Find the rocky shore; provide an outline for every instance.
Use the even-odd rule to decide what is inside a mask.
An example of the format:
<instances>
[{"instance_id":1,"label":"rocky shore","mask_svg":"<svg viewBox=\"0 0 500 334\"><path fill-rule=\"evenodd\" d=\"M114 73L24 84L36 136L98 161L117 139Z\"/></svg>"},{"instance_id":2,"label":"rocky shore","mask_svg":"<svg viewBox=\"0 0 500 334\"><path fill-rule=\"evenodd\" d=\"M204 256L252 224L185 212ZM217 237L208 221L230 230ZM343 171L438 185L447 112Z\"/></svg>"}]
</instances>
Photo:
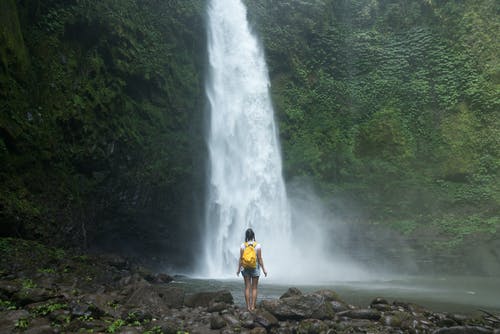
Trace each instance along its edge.
<instances>
[{"instance_id":1,"label":"rocky shore","mask_svg":"<svg viewBox=\"0 0 500 334\"><path fill-rule=\"evenodd\" d=\"M291 288L277 300L263 300L252 314L242 307L234 304L230 291L212 291L192 293L169 283L174 279L166 274L152 273L117 256L93 256L68 254L61 250L48 248L36 243L11 239L0 239L0 248L2 255L0 262L0 333L167 333L171 334L198 333L267 333L286 334L291 333L435 333L444 334L483 333L500 334L500 315L486 313L476 316L470 316L440 312L433 312L415 304L376 298L366 307L353 306L342 300L333 290L323 290L305 294L295 288Z\"/></svg>"}]
</instances>

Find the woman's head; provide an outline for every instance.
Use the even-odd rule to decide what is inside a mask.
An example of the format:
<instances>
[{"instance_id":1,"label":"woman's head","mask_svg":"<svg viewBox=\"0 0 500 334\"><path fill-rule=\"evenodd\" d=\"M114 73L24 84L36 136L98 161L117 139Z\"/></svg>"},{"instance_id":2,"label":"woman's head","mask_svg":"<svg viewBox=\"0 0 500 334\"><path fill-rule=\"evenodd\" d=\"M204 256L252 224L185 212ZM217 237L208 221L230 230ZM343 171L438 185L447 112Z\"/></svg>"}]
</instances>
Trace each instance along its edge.
<instances>
[{"instance_id":1,"label":"woman's head","mask_svg":"<svg viewBox=\"0 0 500 334\"><path fill-rule=\"evenodd\" d=\"M245 242L251 241L255 241L255 235L252 229L250 228L248 228L245 233Z\"/></svg>"}]
</instances>

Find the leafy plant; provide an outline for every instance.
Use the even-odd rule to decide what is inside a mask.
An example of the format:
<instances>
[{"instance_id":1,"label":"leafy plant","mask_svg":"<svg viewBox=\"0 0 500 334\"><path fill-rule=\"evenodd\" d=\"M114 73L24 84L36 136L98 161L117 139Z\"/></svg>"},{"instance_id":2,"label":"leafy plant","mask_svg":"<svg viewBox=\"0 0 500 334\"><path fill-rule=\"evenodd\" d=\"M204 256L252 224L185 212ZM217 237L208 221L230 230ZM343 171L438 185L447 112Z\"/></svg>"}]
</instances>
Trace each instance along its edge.
<instances>
[{"instance_id":1,"label":"leafy plant","mask_svg":"<svg viewBox=\"0 0 500 334\"><path fill-rule=\"evenodd\" d=\"M107 327L106 332L109 333L114 333L120 328L125 325L126 325L126 322L122 319L118 319L114 321Z\"/></svg>"}]
</instances>

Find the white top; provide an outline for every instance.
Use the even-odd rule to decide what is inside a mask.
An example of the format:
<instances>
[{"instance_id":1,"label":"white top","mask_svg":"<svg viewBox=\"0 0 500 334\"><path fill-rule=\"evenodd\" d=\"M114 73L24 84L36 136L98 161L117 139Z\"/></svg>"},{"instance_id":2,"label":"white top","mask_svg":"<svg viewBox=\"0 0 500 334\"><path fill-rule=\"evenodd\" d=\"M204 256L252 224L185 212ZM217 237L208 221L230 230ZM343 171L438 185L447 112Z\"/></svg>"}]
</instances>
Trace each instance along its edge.
<instances>
[{"instance_id":1,"label":"white top","mask_svg":"<svg viewBox=\"0 0 500 334\"><path fill-rule=\"evenodd\" d=\"M256 243L255 250L257 250L261 249L261 244L257 243L255 242L257 241L250 241L247 243ZM240 247L242 251L243 250L246 248L245 243L242 243Z\"/></svg>"}]
</instances>

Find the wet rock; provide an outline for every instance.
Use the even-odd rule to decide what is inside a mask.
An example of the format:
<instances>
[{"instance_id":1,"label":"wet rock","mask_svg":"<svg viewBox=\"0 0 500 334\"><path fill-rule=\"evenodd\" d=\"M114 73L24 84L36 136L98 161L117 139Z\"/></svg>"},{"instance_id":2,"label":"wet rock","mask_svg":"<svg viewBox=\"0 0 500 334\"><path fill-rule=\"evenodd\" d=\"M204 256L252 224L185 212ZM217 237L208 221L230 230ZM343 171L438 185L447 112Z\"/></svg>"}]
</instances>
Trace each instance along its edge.
<instances>
[{"instance_id":1,"label":"wet rock","mask_svg":"<svg viewBox=\"0 0 500 334\"><path fill-rule=\"evenodd\" d=\"M250 332L250 334L266 334L267 332L265 328L261 327L257 327L253 328Z\"/></svg>"},{"instance_id":2,"label":"wet rock","mask_svg":"<svg viewBox=\"0 0 500 334\"><path fill-rule=\"evenodd\" d=\"M364 319L378 321L381 317L381 315L379 311L372 309L357 309L355 310L349 310L337 313L337 316L342 317L347 317L353 319Z\"/></svg>"},{"instance_id":3,"label":"wet rock","mask_svg":"<svg viewBox=\"0 0 500 334\"><path fill-rule=\"evenodd\" d=\"M155 322L155 326L158 326L164 334L177 334L177 333L182 331L183 327L182 324L179 320L167 319L165 320Z\"/></svg>"},{"instance_id":4,"label":"wet rock","mask_svg":"<svg viewBox=\"0 0 500 334\"><path fill-rule=\"evenodd\" d=\"M277 318L269 312L264 309L257 309L254 314L254 319L255 323L267 329L271 329L270 328L279 326L279 323Z\"/></svg>"},{"instance_id":5,"label":"wet rock","mask_svg":"<svg viewBox=\"0 0 500 334\"><path fill-rule=\"evenodd\" d=\"M145 277L148 282L155 284L166 284L171 282L175 279L173 277L164 273L158 273L150 275L149 275Z\"/></svg>"},{"instance_id":6,"label":"wet rock","mask_svg":"<svg viewBox=\"0 0 500 334\"><path fill-rule=\"evenodd\" d=\"M87 317L91 316L95 318L99 318L105 314L105 312L97 306L91 303L86 302L81 300L74 300L69 303L68 307L71 314L75 317Z\"/></svg>"},{"instance_id":7,"label":"wet rock","mask_svg":"<svg viewBox=\"0 0 500 334\"><path fill-rule=\"evenodd\" d=\"M314 292L315 295L318 295L322 297L326 302L336 301L340 302L345 303L338 295L337 293L332 290L324 289L323 290L319 290Z\"/></svg>"},{"instance_id":8,"label":"wet rock","mask_svg":"<svg viewBox=\"0 0 500 334\"><path fill-rule=\"evenodd\" d=\"M223 318L226 322L228 326L233 327L238 327L241 325L240 321L233 315L228 313L222 315Z\"/></svg>"},{"instance_id":9,"label":"wet rock","mask_svg":"<svg viewBox=\"0 0 500 334\"><path fill-rule=\"evenodd\" d=\"M0 280L0 295L3 295L5 299L5 297L9 297L13 295L15 293L20 291L21 289L21 283L17 281L7 280Z\"/></svg>"},{"instance_id":10,"label":"wet rock","mask_svg":"<svg viewBox=\"0 0 500 334\"><path fill-rule=\"evenodd\" d=\"M310 334L318 334L324 332L326 332L328 329L327 325L322 321L317 319L305 319L299 323L298 330L299 333Z\"/></svg>"},{"instance_id":11,"label":"wet rock","mask_svg":"<svg viewBox=\"0 0 500 334\"><path fill-rule=\"evenodd\" d=\"M0 313L0 333L9 333L14 332L15 327L19 320L24 319L28 319L29 315L30 315L28 311L24 310L15 310L11 311L8 311Z\"/></svg>"},{"instance_id":12,"label":"wet rock","mask_svg":"<svg viewBox=\"0 0 500 334\"><path fill-rule=\"evenodd\" d=\"M380 304L389 305L388 301L384 298L380 297L376 297L375 300L374 298L370 304L370 306L377 305L375 304Z\"/></svg>"},{"instance_id":13,"label":"wet rock","mask_svg":"<svg viewBox=\"0 0 500 334\"><path fill-rule=\"evenodd\" d=\"M433 334L491 334L494 332L491 330L487 329L483 327L475 326L452 326L454 327L441 328L434 331Z\"/></svg>"},{"instance_id":14,"label":"wet rock","mask_svg":"<svg viewBox=\"0 0 500 334\"><path fill-rule=\"evenodd\" d=\"M340 312L348 310L349 308L347 304L343 302L339 301L329 301L330 305L331 305L334 312Z\"/></svg>"},{"instance_id":15,"label":"wet rock","mask_svg":"<svg viewBox=\"0 0 500 334\"><path fill-rule=\"evenodd\" d=\"M169 308L178 308L182 307L184 300L184 290L180 288L175 287L151 285L151 284L138 283L128 299L125 301L125 305L134 307L145 308L154 314L162 314Z\"/></svg>"},{"instance_id":16,"label":"wet rock","mask_svg":"<svg viewBox=\"0 0 500 334\"><path fill-rule=\"evenodd\" d=\"M325 298L317 294L310 294L308 295L304 295L289 297L277 300L265 300L261 302L262 307L274 315L279 320L295 319L299 320L307 318L320 319L334 319L335 313L331 304L325 301Z\"/></svg>"},{"instance_id":17,"label":"wet rock","mask_svg":"<svg viewBox=\"0 0 500 334\"><path fill-rule=\"evenodd\" d=\"M60 309L62 310L56 310L52 312L48 315L50 320L57 323L65 323L69 319L71 318L70 313L68 310L64 310Z\"/></svg>"},{"instance_id":18,"label":"wet rock","mask_svg":"<svg viewBox=\"0 0 500 334\"><path fill-rule=\"evenodd\" d=\"M228 308L229 305L223 302L210 301L207 311L211 313L216 312L220 312Z\"/></svg>"},{"instance_id":19,"label":"wet rock","mask_svg":"<svg viewBox=\"0 0 500 334\"><path fill-rule=\"evenodd\" d=\"M213 314L210 318L210 328L216 330L221 329L226 326L227 323L223 317L217 314Z\"/></svg>"},{"instance_id":20,"label":"wet rock","mask_svg":"<svg viewBox=\"0 0 500 334\"><path fill-rule=\"evenodd\" d=\"M380 320L380 322L386 326L398 328L401 327L407 327L402 325L404 324L402 323L406 323L412 319L412 318L408 313L402 312L394 312L389 314L385 314Z\"/></svg>"},{"instance_id":21,"label":"wet rock","mask_svg":"<svg viewBox=\"0 0 500 334\"><path fill-rule=\"evenodd\" d=\"M119 333L124 334L140 334L143 332L139 328L127 326L123 327L122 326L119 330Z\"/></svg>"},{"instance_id":22,"label":"wet rock","mask_svg":"<svg viewBox=\"0 0 500 334\"><path fill-rule=\"evenodd\" d=\"M152 314L146 310L139 308L134 308L136 309L131 309L124 313L121 318L126 320L129 323L139 322L141 323L146 321L148 322L152 320L153 318Z\"/></svg>"},{"instance_id":23,"label":"wet rock","mask_svg":"<svg viewBox=\"0 0 500 334\"><path fill-rule=\"evenodd\" d=\"M371 309L375 309L381 312L387 312L393 310L393 307L391 305L385 304L373 304L369 306Z\"/></svg>"},{"instance_id":24,"label":"wet rock","mask_svg":"<svg viewBox=\"0 0 500 334\"><path fill-rule=\"evenodd\" d=\"M15 293L12 298L17 304L24 305L30 304L38 302L45 301L49 299L57 297L54 291L48 289L37 287L29 288L23 289Z\"/></svg>"},{"instance_id":25,"label":"wet rock","mask_svg":"<svg viewBox=\"0 0 500 334\"><path fill-rule=\"evenodd\" d=\"M425 308L417 304L404 302L398 301L394 301L392 305L400 307L410 312L419 313L431 313Z\"/></svg>"},{"instance_id":26,"label":"wet rock","mask_svg":"<svg viewBox=\"0 0 500 334\"><path fill-rule=\"evenodd\" d=\"M35 319L30 319L28 329L23 333L34 333L32 334L39 333L54 333L54 330L50 327L50 323L48 319L44 318L33 318Z\"/></svg>"},{"instance_id":27,"label":"wet rock","mask_svg":"<svg viewBox=\"0 0 500 334\"><path fill-rule=\"evenodd\" d=\"M448 317L453 320L459 325L464 325L470 318L464 315L460 314L449 314Z\"/></svg>"},{"instance_id":28,"label":"wet rock","mask_svg":"<svg viewBox=\"0 0 500 334\"><path fill-rule=\"evenodd\" d=\"M295 296L299 296L303 294L302 293L298 288L292 287L291 287L279 298L281 299Z\"/></svg>"},{"instance_id":29,"label":"wet rock","mask_svg":"<svg viewBox=\"0 0 500 334\"><path fill-rule=\"evenodd\" d=\"M208 307L211 302L223 302L227 304L234 304L233 297L228 290L223 290L215 292L201 292L190 295L186 297L184 301L184 305L191 307L199 307L197 306Z\"/></svg>"},{"instance_id":30,"label":"wet rock","mask_svg":"<svg viewBox=\"0 0 500 334\"><path fill-rule=\"evenodd\" d=\"M130 268L130 265L128 261L123 257L119 255L115 254L106 254L100 256L100 259L104 260L107 264L120 270L125 270Z\"/></svg>"},{"instance_id":31,"label":"wet rock","mask_svg":"<svg viewBox=\"0 0 500 334\"><path fill-rule=\"evenodd\" d=\"M240 319L242 327L249 329L255 328L257 324L254 321L254 316L249 312L244 312L244 313L240 315Z\"/></svg>"}]
</instances>

